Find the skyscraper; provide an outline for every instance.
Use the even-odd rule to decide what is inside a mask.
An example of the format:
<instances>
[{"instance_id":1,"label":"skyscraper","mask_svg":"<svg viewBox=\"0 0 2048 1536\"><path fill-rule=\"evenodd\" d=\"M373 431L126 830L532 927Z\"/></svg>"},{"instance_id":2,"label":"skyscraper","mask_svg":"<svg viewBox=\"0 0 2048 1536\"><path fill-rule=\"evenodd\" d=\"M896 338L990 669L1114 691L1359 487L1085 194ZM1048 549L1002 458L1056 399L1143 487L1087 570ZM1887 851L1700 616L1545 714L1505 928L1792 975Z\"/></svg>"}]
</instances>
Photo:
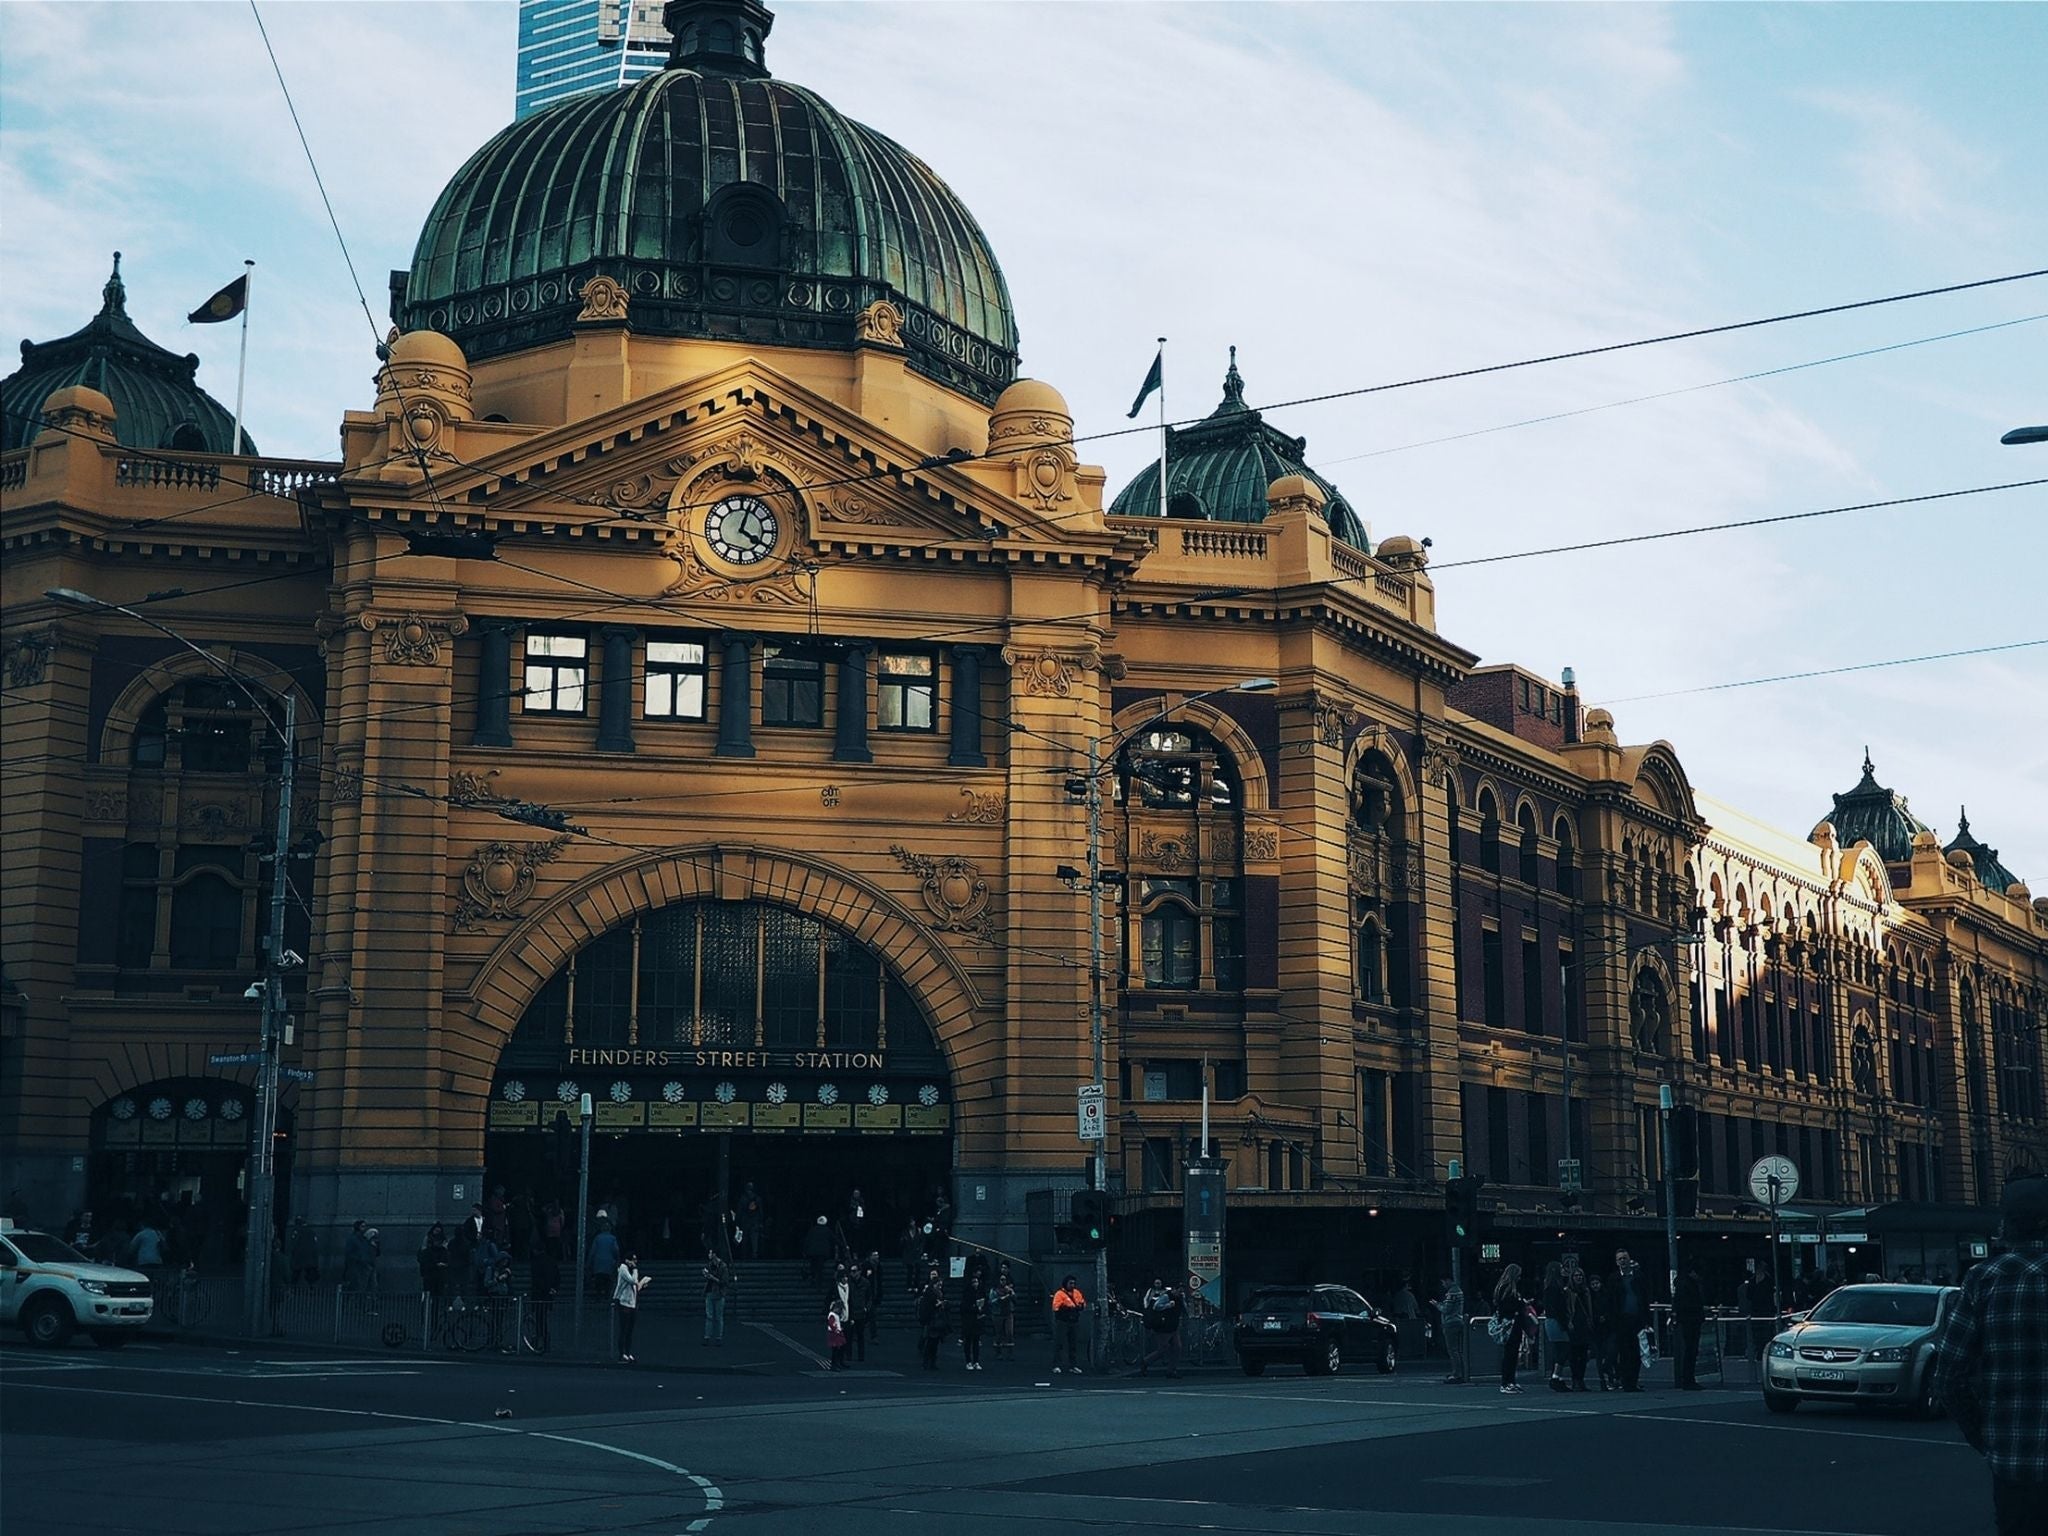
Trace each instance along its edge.
<instances>
[{"instance_id":1,"label":"skyscraper","mask_svg":"<svg viewBox=\"0 0 2048 1536\"><path fill-rule=\"evenodd\" d=\"M660 69L667 60L671 37L662 20L663 0L520 0L515 115L520 120L558 101L592 90L617 87Z\"/></svg>"}]
</instances>

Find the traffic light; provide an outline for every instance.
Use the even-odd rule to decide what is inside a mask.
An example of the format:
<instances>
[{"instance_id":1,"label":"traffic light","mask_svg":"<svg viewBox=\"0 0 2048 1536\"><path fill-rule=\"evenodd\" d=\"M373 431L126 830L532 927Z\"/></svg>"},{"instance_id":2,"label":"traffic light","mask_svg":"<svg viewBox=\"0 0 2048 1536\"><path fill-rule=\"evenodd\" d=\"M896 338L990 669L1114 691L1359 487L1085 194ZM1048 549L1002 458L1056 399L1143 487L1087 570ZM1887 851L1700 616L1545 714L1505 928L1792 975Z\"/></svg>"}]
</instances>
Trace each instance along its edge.
<instances>
[{"instance_id":1,"label":"traffic light","mask_svg":"<svg viewBox=\"0 0 2048 1536\"><path fill-rule=\"evenodd\" d=\"M1070 1204L1070 1221L1079 1244L1088 1249L1099 1249L1105 1246L1110 1234L1109 1196L1105 1191L1082 1189L1074 1192Z\"/></svg>"},{"instance_id":2,"label":"traffic light","mask_svg":"<svg viewBox=\"0 0 2048 1536\"><path fill-rule=\"evenodd\" d=\"M1477 1241L1479 1232L1479 1194L1485 1182L1482 1178L1470 1175L1447 1180L1444 1187L1446 1210L1446 1239L1452 1247L1462 1249Z\"/></svg>"}]
</instances>

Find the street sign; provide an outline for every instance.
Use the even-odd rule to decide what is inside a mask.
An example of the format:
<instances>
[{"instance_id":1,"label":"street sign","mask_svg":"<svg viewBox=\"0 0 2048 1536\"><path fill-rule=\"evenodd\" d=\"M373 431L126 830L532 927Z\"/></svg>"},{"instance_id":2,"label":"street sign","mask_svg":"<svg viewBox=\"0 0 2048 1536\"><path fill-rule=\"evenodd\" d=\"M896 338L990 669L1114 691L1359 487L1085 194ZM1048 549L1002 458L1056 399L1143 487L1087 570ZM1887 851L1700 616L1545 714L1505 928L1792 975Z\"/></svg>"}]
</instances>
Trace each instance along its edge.
<instances>
[{"instance_id":1,"label":"street sign","mask_svg":"<svg viewBox=\"0 0 2048 1536\"><path fill-rule=\"evenodd\" d=\"M1774 1208L1784 1204L1795 1198L1800 1187L1800 1177L1797 1167L1785 1156L1773 1154L1757 1160L1749 1170L1748 1186L1753 1197L1758 1203Z\"/></svg>"},{"instance_id":2,"label":"street sign","mask_svg":"<svg viewBox=\"0 0 2048 1536\"><path fill-rule=\"evenodd\" d=\"M209 1064L215 1066L259 1065L264 1061L264 1054L259 1051L215 1054L209 1056Z\"/></svg>"},{"instance_id":3,"label":"street sign","mask_svg":"<svg viewBox=\"0 0 2048 1536\"><path fill-rule=\"evenodd\" d=\"M314 1080L314 1074L312 1070L290 1067L281 1067L280 1076L288 1080L301 1083L308 1083Z\"/></svg>"},{"instance_id":4,"label":"street sign","mask_svg":"<svg viewBox=\"0 0 2048 1536\"><path fill-rule=\"evenodd\" d=\"M1487 1263L1499 1262L1501 1253L1500 1245L1496 1243L1483 1243L1481 1247L1481 1261Z\"/></svg>"},{"instance_id":5,"label":"street sign","mask_svg":"<svg viewBox=\"0 0 2048 1536\"><path fill-rule=\"evenodd\" d=\"M1858 1245L1868 1243L1870 1238L1864 1232L1830 1232L1824 1240L1831 1245Z\"/></svg>"},{"instance_id":6,"label":"street sign","mask_svg":"<svg viewBox=\"0 0 2048 1536\"><path fill-rule=\"evenodd\" d=\"M1105 1088L1103 1084L1081 1084L1077 1089L1077 1137L1084 1141L1101 1141L1105 1139Z\"/></svg>"},{"instance_id":7,"label":"street sign","mask_svg":"<svg viewBox=\"0 0 2048 1536\"><path fill-rule=\"evenodd\" d=\"M1578 1192L1582 1190L1581 1174L1582 1166L1581 1159L1558 1159L1559 1189L1568 1192Z\"/></svg>"}]
</instances>

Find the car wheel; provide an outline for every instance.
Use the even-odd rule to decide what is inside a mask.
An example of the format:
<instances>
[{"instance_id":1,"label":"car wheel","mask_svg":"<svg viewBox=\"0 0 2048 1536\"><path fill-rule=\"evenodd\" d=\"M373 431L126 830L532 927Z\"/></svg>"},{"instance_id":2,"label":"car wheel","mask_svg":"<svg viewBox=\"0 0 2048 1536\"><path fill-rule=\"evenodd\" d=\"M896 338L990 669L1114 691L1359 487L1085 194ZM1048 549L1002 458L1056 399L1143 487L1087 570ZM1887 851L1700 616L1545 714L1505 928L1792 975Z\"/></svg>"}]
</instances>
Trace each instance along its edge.
<instances>
[{"instance_id":1,"label":"car wheel","mask_svg":"<svg viewBox=\"0 0 2048 1536\"><path fill-rule=\"evenodd\" d=\"M1396 1341L1389 1337L1382 1344L1377 1364L1380 1374L1391 1374L1396 1370L1398 1362L1398 1350Z\"/></svg>"},{"instance_id":2,"label":"car wheel","mask_svg":"<svg viewBox=\"0 0 2048 1536\"><path fill-rule=\"evenodd\" d=\"M1333 1339L1325 1342L1319 1351L1309 1356L1305 1362L1306 1373L1314 1375L1335 1375L1340 1371L1342 1363L1341 1343Z\"/></svg>"},{"instance_id":3,"label":"car wheel","mask_svg":"<svg viewBox=\"0 0 2048 1536\"><path fill-rule=\"evenodd\" d=\"M1799 1400L1796 1395L1766 1390L1763 1394L1765 1406L1774 1413L1786 1414L1795 1411L1799 1405Z\"/></svg>"},{"instance_id":4,"label":"car wheel","mask_svg":"<svg viewBox=\"0 0 2048 1536\"><path fill-rule=\"evenodd\" d=\"M59 1347L68 1342L75 1328L75 1321L68 1305L61 1298L51 1297L33 1302L23 1315L22 1326L30 1342L43 1347Z\"/></svg>"},{"instance_id":5,"label":"car wheel","mask_svg":"<svg viewBox=\"0 0 2048 1536\"><path fill-rule=\"evenodd\" d=\"M1247 1357L1241 1357L1240 1363L1243 1373L1249 1377L1258 1377L1264 1374L1266 1367L1266 1362L1262 1359Z\"/></svg>"},{"instance_id":6,"label":"car wheel","mask_svg":"<svg viewBox=\"0 0 2048 1536\"><path fill-rule=\"evenodd\" d=\"M124 1347L129 1342L130 1334L125 1330L104 1330L93 1333L94 1340L101 1349L117 1350Z\"/></svg>"}]
</instances>

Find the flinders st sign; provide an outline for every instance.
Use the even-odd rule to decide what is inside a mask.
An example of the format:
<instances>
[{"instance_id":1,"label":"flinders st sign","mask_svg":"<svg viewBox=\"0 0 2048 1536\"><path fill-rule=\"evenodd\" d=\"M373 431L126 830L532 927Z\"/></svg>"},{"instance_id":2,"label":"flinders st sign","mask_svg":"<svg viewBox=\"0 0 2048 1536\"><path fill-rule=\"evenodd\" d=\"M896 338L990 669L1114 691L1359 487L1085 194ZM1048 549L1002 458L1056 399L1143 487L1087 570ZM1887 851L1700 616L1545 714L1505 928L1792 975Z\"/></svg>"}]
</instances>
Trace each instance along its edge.
<instances>
[{"instance_id":1,"label":"flinders st sign","mask_svg":"<svg viewBox=\"0 0 2048 1536\"><path fill-rule=\"evenodd\" d=\"M885 1067L885 1051L795 1051L762 1049L740 1050L697 1049L683 1050L593 1047L570 1047L565 1054L566 1067L663 1069L685 1067L709 1070L878 1071Z\"/></svg>"}]
</instances>

